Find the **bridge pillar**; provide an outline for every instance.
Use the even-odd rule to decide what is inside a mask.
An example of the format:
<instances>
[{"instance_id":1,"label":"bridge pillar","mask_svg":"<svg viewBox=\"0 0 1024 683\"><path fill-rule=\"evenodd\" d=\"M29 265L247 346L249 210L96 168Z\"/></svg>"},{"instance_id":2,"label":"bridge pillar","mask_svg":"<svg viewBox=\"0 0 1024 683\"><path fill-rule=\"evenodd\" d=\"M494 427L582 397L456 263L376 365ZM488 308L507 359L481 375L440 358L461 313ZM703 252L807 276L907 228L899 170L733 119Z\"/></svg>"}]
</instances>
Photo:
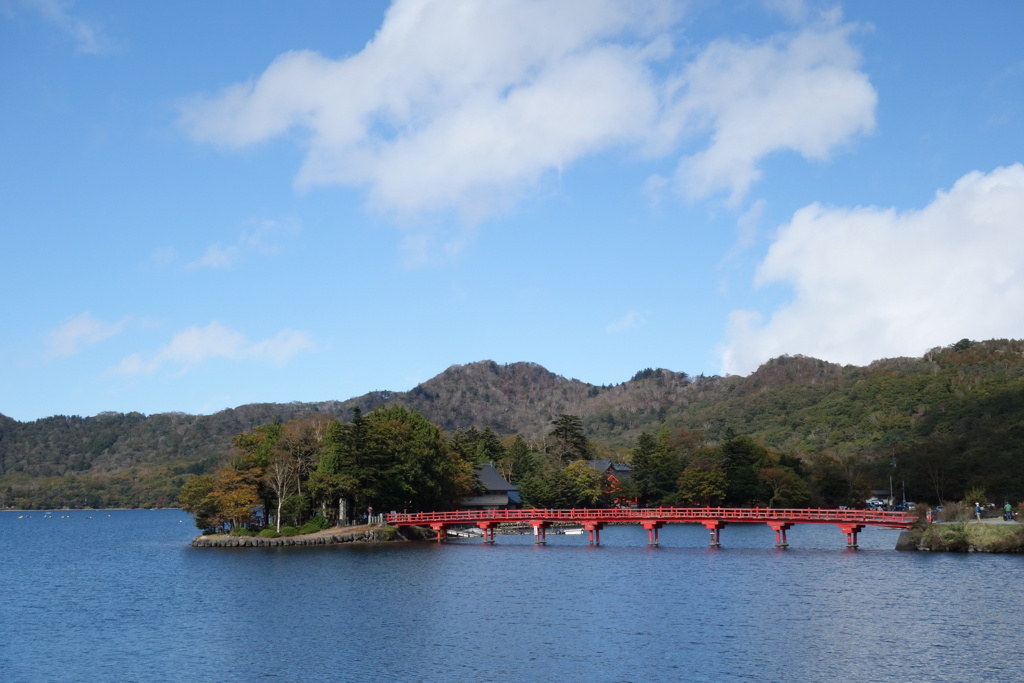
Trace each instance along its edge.
<instances>
[{"instance_id":1,"label":"bridge pillar","mask_svg":"<svg viewBox=\"0 0 1024 683\"><path fill-rule=\"evenodd\" d=\"M847 549L855 549L858 547L857 538L858 533L866 526L862 524L854 524L847 523L843 524L838 524L840 530L847 535Z\"/></svg>"},{"instance_id":2,"label":"bridge pillar","mask_svg":"<svg viewBox=\"0 0 1024 683\"><path fill-rule=\"evenodd\" d=\"M496 522L490 521L479 521L475 523L483 531L483 543L488 544L493 544L495 541L494 534L495 532Z\"/></svg>"},{"instance_id":3,"label":"bridge pillar","mask_svg":"<svg viewBox=\"0 0 1024 683\"><path fill-rule=\"evenodd\" d=\"M542 520L530 520L529 522L533 528L534 532L535 544L546 545L546 529L550 526L550 522Z\"/></svg>"},{"instance_id":4,"label":"bridge pillar","mask_svg":"<svg viewBox=\"0 0 1024 683\"><path fill-rule=\"evenodd\" d=\"M776 547L788 547L788 544L786 534L787 530L793 526L793 523L771 521L767 523L776 533Z\"/></svg>"},{"instance_id":5,"label":"bridge pillar","mask_svg":"<svg viewBox=\"0 0 1024 683\"><path fill-rule=\"evenodd\" d=\"M435 530L437 535L435 540L439 543L445 541L447 538L447 534L446 530L447 524L441 523L431 523L430 527Z\"/></svg>"},{"instance_id":6,"label":"bridge pillar","mask_svg":"<svg viewBox=\"0 0 1024 683\"><path fill-rule=\"evenodd\" d=\"M641 524L648 532L648 546L659 546L659 530L664 524L665 522L649 520L642 520Z\"/></svg>"},{"instance_id":7,"label":"bridge pillar","mask_svg":"<svg viewBox=\"0 0 1024 683\"><path fill-rule=\"evenodd\" d=\"M709 545L712 547L720 547L720 531L726 524L726 522L719 520L702 520L701 523L709 530L710 536L710 541Z\"/></svg>"},{"instance_id":8,"label":"bridge pillar","mask_svg":"<svg viewBox=\"0 0 1024 683\"><path fill-rule=\"evenodd\" d=\"M600 531L605 524L601 522L583 522L582 524L583 528L589 532L589 544L599 546L600 544Z\"/></svg>"}]
</instances>

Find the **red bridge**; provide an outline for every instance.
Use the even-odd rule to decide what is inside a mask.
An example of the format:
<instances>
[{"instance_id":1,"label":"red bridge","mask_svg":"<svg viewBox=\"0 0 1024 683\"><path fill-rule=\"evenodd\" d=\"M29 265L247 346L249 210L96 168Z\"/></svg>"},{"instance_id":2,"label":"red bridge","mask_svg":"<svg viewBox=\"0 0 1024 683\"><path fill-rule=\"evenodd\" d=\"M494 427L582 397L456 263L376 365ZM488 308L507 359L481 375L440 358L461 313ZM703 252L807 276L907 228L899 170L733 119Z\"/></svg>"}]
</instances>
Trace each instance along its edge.
<instances>
[{"instance_id":1,"label":"red bridge","mask_svg":"<svg viewBox=\"0 0 1024 683\"><path fill-rule=\"evenodd\" d=\"M857 548L857 533L867 526L905 529L913 525L917 518L910 513L867 510L821 509L729 508L712 507L693 508L660 507L656 508L571 509L469 510L444 512L394 513L386 515L386 522L392 526L428 526L435 530L439 542L446 538L448 527L474 525L482 530L484 543L494 543L495 529L502 524L529 524L533 529L536 544L546 543L546 531L554 523L579 525L588 531L591 545L600 545L600 530L608 523L637 523L648 531L648 545L658 546L658 530L668 523L699 523L710 531L710 546L720 546L720 530L729 523L765 523L776 532L776 547L787 547L786 531L797 523L834 524L847 536L847 548Z\"/></svg>"}]
</instances>

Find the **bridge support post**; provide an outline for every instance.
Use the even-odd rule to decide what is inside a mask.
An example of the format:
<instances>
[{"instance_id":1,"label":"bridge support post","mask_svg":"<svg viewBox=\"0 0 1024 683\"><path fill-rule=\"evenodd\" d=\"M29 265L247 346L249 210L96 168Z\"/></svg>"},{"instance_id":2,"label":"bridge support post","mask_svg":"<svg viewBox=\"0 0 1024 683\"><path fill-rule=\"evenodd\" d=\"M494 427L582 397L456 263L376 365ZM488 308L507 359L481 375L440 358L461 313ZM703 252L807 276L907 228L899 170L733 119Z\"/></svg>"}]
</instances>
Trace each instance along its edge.
<instances>
[{"instance_id":1,"label":"bridge support post","mask_svg":"<svg viewBox=\"0 0 1024 683\"><path fill-rule=\"evenodd\" d=\"M436 543L444 542L447 538L447 534L446 529L447 525L443 523L431 523L430 527L436 531Z\"/></svg>"},{"instance_id":2,"label":"bridge support post","mask_svg":"<svg viewBox=\"0 0 1024 683\"><path fill-rule=\"evenodd\" d=\"M664 524L665 522L649 520L642 520L641 524L648 532L648 545L656 547L659 546L659 530Z\"/></svg>"},{"instance_id":3,"label":"bridge support post","mask_svg":"<svg viewBox=\"0 0 1024 683\"><path fill-rule=\"evenodd\" d=\"M589 544L592 545L600 546L600 531L605 524L601 522L583 522L582 524L583 528L589 532Z\"/></svg>"},{"instance_id":4,"label":"bridge support post","mask_svg":"<svg viewBox=\"0 0 1024 683\"><path fill-rule=\"evenodd\" d=\"M546 529L550 526L550 522L541 520L530 520L530 523L534 531L535 544L542 545L546 545Z\"/></svg>"},{"instance_id":5,"label":"bridge support post","mask_svg":"<svg viewBox=\"0 0 1024 683\"><path fill-rule=\"evenodd\" d=\"M483 531L483 543L488 544L493 544L495 541L494 535L495 531L496 523L491 521L479 521L475 524Z\"/></svg>"},{"instance_id":6,"label":"bridge support post","mask_svg":"<svg viewBox=\"0 0 1024 683\"><path fill-rule=\"evenodd\" d=\"M847 549L856 549L858 546L857 537L859 532L864 528L864 524L838 524L840 530L846 534L847 538Z\"/></svg>"},{"instance_id":7,"label":"bridge support post","mask_svg":"<svg viewBox=\"0 0 1024 683\"><path fill-rule=\"evenodd\" d=\"M710 547L720 547L720 531L726 524L726 522L719 520L702 520L702 524L709 530L710 538L709 543Z\"/></svg>"},{"instance_id":8,"label":"bridge support post","mask_svg":"<svg viewBox=\"0 0 1024 683\"><path fill-rule=\"evenodd\" d=\"M784 548L789 546L788 545L786 534L787 530L793 526L792 523L771 521L767 523L776 533L776 547Z\"/></svg>"}]
</instances>

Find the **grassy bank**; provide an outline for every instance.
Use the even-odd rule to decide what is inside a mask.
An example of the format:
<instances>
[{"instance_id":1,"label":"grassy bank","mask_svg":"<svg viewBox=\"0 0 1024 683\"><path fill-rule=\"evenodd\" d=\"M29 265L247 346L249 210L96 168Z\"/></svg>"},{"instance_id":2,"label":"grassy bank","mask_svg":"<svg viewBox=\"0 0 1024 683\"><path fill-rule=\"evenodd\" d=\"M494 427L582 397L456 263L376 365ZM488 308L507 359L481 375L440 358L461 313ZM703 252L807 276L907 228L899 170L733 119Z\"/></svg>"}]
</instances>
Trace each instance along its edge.
<instances>
[{"instance_id":1,"label":"grassy bank","mask_svg":"<svg viewBox=\"0 0 1024 683\"><path fill-rule=\"evenodd\" d=\"M1024 524L983 523L960 523L930 524L910 530L910 541L907 545L908 549L942 552L978 552L1001 553L1024 553Z\"/></svg>"}]
</instances>

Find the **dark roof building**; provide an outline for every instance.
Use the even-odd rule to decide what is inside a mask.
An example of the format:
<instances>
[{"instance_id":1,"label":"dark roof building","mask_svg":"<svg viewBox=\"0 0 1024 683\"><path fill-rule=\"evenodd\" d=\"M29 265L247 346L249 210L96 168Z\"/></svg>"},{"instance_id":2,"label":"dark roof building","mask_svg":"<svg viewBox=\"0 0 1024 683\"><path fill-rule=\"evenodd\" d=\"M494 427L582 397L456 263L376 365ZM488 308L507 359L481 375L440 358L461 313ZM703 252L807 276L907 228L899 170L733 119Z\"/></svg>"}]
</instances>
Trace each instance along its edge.
<instances>
[{"instance_id":1,"label":"dark roof building","mask_svg":"<svg viewBox=\"0 0 1024 683\"><path fill-rule=\"evenodd\" d=\"M631 472L631 468L628 464L614 463L610 460L605 459L601 460L588 460L587 465L592 468L597 470L603 475L611 477L620 482L629 478Z\"/></svg>"},{"instance_id":2,"label":"dark roof building","mask_svg":"<svg viewBox=\"0 0 1024 683\"><path fill-rule=\"evenodd\" d=\"M517 485L509 482L502 476L492 464L488 463L480 468L473 470L484 491L479 494L463 499L461 507L465 509L517 509L521 507L522 502Z\"/></svg>"}]
</instances>

